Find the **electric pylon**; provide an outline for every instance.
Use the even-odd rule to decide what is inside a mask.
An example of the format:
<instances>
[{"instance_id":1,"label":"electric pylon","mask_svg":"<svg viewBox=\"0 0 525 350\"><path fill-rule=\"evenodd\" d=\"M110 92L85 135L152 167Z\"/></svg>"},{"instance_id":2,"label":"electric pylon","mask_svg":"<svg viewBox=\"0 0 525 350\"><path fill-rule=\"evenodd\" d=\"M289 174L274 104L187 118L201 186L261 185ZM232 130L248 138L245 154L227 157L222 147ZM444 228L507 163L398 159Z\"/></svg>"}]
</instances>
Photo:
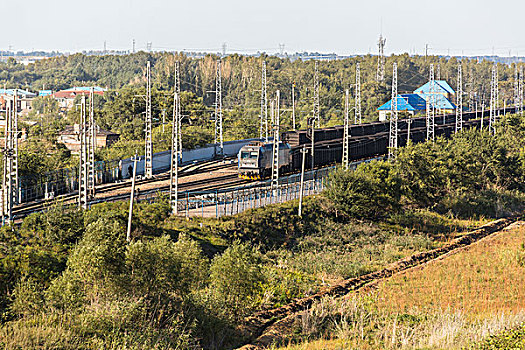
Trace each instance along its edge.
<instances>
[{"instance_id":1,"label":"electric pylon","mask_svg":"<svg viewBox=\"0 0 525 350\"><path fill-rule=\"evenodd\" d=\"M345 94L344 117L343 143L343 149L342 164L347 171L349 167L349 143L350 139L349 120L349 91L350 90L346 89Z\"/></svg>"},{"instance_id":2,"label":"electric pylon","mask_svg":"<svg viewBox=\"0 0 525 350\"><path fill-rule=\"evenodd\" d=\"M514 79L514 96L515 112L516 114L519 113L520 109L519 88L519 74L517 62L515 66Z\"/></svg>"},{"instance_id":3,"label":"electric pylon","mask_svg":"<svg viewBox=\"0 0 525 350\"><path fill-rule=\"evenodd\" d=\"M268 142L268 111L267 90L266 67L266 61L263 60L262 65L261 87L260 116L260 120L259 137L260 139L265 138L266 142Z\"/></svg>"},{"instance_id":4,"label":"electric pylon","mask_svg":"<svg viewBox=\"0 0 525 350\"><path fill-rule=\"evenodd\" d=\"M457 86L456 105L457 103L456 110L456 120L455 131L456 133L461 130L462 130L463 122L463 112L462 107L463 103L463 99L462 76L462 66L460 62L458 65Z\"/></svg>"},{"instance_id":5,"label":"electric pylon","mask_svg":"<svg viewBox=\"0 0 525 350\"><path fill-rule=\"evenodd\" d=\"M391 112L390 121L389 140L388 159L393 159L395 156L395 150L398 146L398 119L397 88L397 63L394 63L393 66L392 89Z\"/></svg>"},{"instance_id":6,"label":"electric pylon","mask_svg":"<svg viewBox=\"0 0 525 350\"><path fill-rule=\"evenodd\" d=\"M81 103L79 131L80 146L79 161L79 208L83 209L87 209L88 203L88 171L89 173L88 164L88 137L86 115L86 96L82 94Z\"/></svg>"},{"instance_id":7,"label":"electric pylon","mask_svg":"<svg viewBox=\"0 0 525 350\"><path fill-rule=\"evenodd\" d=\"M2 194L2 224L11 224L13 217L12 212L14 204L18 202L18 149L17 140L18 136L17 123L17 90L15 89L13 93L13 98L6 101L6 121L4 139L4 170Z\"/></svg>"},{"instance_id":8,"label":"electric pylon","mask_svg":"<svg viewBox=\"0 0 525 350\"><path fill-rule=\"evenodd\" d=\"M180 100L181 98L181 89L180 66L180 62L176 60L175 71L175 91L178 95L178 98L179 102L177 106L178 110L177 112L178 116L177 120L178 134L177 136L178 140L178 149L179 155L177 156L181 157L182 155L182 111L181 107L182 105ZM179 161L181 160L180 158Z\"/></svg>"},{"instance_id":9,"label":"electric pylon","mask_svg":"<svg viewBox=\"0 0 525 350\"><path fill-rule=\"evenodd\" d=\"M152 107L151 84L151 65L149 60L147 63L147 83L146 106L145 131L145 171L144 173L146 178L153 178L153 165L152 167L153 159L152 128Z\"/></svg>"},{"instance_id":10,"label":"electric pylon","mask_svg":"<svg viewBox=\"0 0 525 350\"><path fill-rule=\"evenodd\" d=\"M215 153L219 156L223 156L223 126L222 103L222 97L221 64L221 59L217 60L216 75L216 89L215 93L216 97L215 108L215 144L218 149Z\"/></svg>"},{"instance_id":11,"label":"electric pylon","mask_svg":"<svg viewBox=\"0 0 525 350\"><path fill-rule=\"evenodd\" d=\"M379 83L384 81L385 70L385 66L384 49L386 41L386 38L383 38L381 33L378 42L378 47L379 51L378 56L378 61L377 68L376 79Z\"/></svg>"},{"instance_id":12,"label":"electric pylon","mask_svg":"<svg viewBox=\"0 0 525 350\"><path fill-rule=\"evenodd\" d=\"M315 165L314 154L315 156L315 137L314 135L316 126L319 122L320 117L319 86L318 65L318 61L315 61L314 70L314 92L313 111L313 115L311 128L311 168L313 169Z\"/></svg>"},{"instance_id":13,"label":"electric pylon","mask_svg":"<svg viewBox=\"0 0 525 350\"><path fill-rule=\"evenodd\" d=\"M358 62L356 65L356 80L355 101L355 118L354 123L357 124L361 124L362 123L361 102L361 95L360 70L360 66Z\"/></svg>"},{"instance_id":14,"label":"electric pylon","mask_svg":"<svg viewBox=\"0 0 525 350\"><path fill-rule=\"evenodd\" d=\"M88 191L88 197L93 198L95 197L95 190L96 180L95 176L96 172L95 165L95 160L94 156L96 147L96 127L94 117L94 87L90 88L89 101L90 110L89 116L89 120L86 121L87 127L87 157L88 179L87 185Z\"/></svg>"},{"instance_id":15,"label":"electric pylon","mask_svg":"<svg viewBox=\"0 0 525 350\"><path fill-rule=\"evenodd\" d=\"M497 99L498 95L497 78L497 66L495 63L492 68L491 89L490 105L489 128L489 133L495 134L496 130L495 128L496 118L496 110L498 103Z\"/></svg>"},{"instance_id":16,"label":"electric pylon","mask_svg":"<svg viewBox=\"0 0 525 350\"><path fill-rule=\"evenodd\" d=\"M178 167L179 159L181 158L182 148L180 148L180 144L179 140L180 136L179 124L180 114L180 94L176 91L177 87L175 86L174 100L173 113L173 125L171 139L172 137L171 147L171 151L170 184L170 203L173 214L178 214Z\"/></svg>"},{"instance_id":17,"label":"electric pylon","mask_svg":"<svg viewBox=\"0 0 525 350\"><path fill-rule=\"evenodd\" d=\"M280 92L278 89L276 92L275 105L272 100L272 104L271 113L273 117L272 132L273 130L273 151L272 174L272 187L275 191L278 187L279 175L279 156L280 134L279 136L280 128Z\"/></svg>"},{"instance_id":18,"label":"electric pylon","mask_svg":"<svg viewBox=\"0 0 525 350\"><path fill-rule=\"evenodd\" d=\"M435 88L434 69L434 65L432 64L430 65L429 82L430 96L427 100L426 110L426 114L427 140L434 140L434 134L435 112Z\"/></svg>"}]
</instances>

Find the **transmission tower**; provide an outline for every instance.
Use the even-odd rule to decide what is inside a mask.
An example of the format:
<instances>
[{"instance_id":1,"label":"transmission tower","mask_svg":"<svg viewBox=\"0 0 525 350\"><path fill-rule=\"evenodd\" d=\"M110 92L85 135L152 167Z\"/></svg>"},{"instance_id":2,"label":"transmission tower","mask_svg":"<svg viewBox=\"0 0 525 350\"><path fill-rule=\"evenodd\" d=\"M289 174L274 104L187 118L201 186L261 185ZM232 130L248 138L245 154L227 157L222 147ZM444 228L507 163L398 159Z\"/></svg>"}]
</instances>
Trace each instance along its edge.
<instances>
[{"instance_id":1,"label":"transmission tower","mask_svg":"<svg viewBox=\"0 0 525 350\"><path fill-rule=\"evenodd\" d=\"M434 140L434 133L435 111L435 89L434 70L434 66L432 63L430 66L430 77L429 82L430 96L427 100L426 111L426 118L427 136L427 140Z\"/></svg>"},{"instance_id":2,"label":"transmission tower","mask_svg":"<svg viewBox=\"0 0 525 350\"><path fill-rule=\"evenodd\" d=\"M515 66L514 83L514 96L515 112L516 114L519 113L520 109L519 87L519 74L517 62Z\"/></svg>"},{"instance_id":3,"label":"transmission tower","mask_svg":"<svg viewBox=\"0 0 525 350\"><path fill-rule=\"evenodd\" d=\"M393 63L392 91L391 110L390 123L389 140L388 159L393 159L395 156L395 150L398 146L398 120L397 87L397 63Z\"/></svg>"},{"instance_id":4,"label":"transmission tower","mask_svg":"<svg viewBox=\"0 0 525 350\"><path fill-rule=\"evenodd\" d=\"M519 112L520 114L523 113L523 66L520 66L519 75L518 94L519 108Z\"/></svg>"},{"instance_id":5,"label":"transmission tower","mask_svg":"<svg viewBox=\"0 0 525 350\"><path fill-rule=\"evenodd\" d=\"M223 151L223 127L222 104L222 92L221 69L221 59L217 60L216 75L216 89L215 93L216 97L215 108L215 143L216 147L219 146L219 148L216 152L217 155L222 156L224 152Z\"/></svg>"},{"instance_id":6,"label":"transmission tower","mask_svg":"<svg viewBox=\"0 0 525 350\"><path fill-rule=\"evenodd\" d=\"M355 102L355 118L354 123L357 124L361 124L362 123L361 102L361 95L360 70L360 66L358 62L356 65L356 81Z\"/></svg>"},{"instance_id":7,"label":"transmission tower","mask_svg":"<svg viewBox=\"0 0 525 350\"><path fill-rule=\"evenodd\" d=\"M344 118L343 143L343 152L342 163L345 169L348 170L349 164L349 143L350 139L349 120L349 91L347 88L345 94Z\"/></svg>"},{"instance_id":8,"label":"transmission tower","mask_svg":"<svg viewBox=\"0 0 525 350\"><path fill-rule=\"evenodd\" d=\"M174 100L173 115L173 121L171 149L171 156L170 179L170 202L173 214L178 214L178 164L181 157L180 136L181 136L179 128L180 112L180 94L176 91L177 87L175 86Z\"/></svg>"},{"instance_id":9,"label":"transmission tower","mask_svg":"<svg viewBox=\"0 0 525 350\"><path fill-rule=\"evenodd\" d=\"M378 42L378 50L379 48L378 61L376 79L379 83L384 81L385 71L385 66L384 49L386 42L386 38L383 38L381 33Z\"/></svg>"},{"instance_id":10,"label":"transmission tower","mask_svg":"<svg viewBox=\"0 0 525 350\"><path fill-rule=\"evenodd\" d=\"M498 100L498 91L497 70L497 66L495 63L492 68L491 89L490 106L489 129L489 133L495 134L496 130L495 128L496 118L496 110L498 103L497 98Z\"/></svg>"},{"instance_id":11,"label":"transmission tower","mask_svg":"<svg viewBox=\"0 0 525 350\"><path fill-rule=\"evenodd\" d=\"M13 98L6 101L6 120L4 140L4 170L2 194L2 224L11 224L13 217L12 212L14 204L18 202L18 152L17 137L18 133L17 126L17 90L15 89L13 94Z\"/></svg>"},{"instance_id":12,"label":"transmission tower","mask_svg":"<svg viewBox=\"0 0 525 350\"><path fill-rule=\"evenodd\" d=\"M153 156L152 133L152 109L151 86L151 65L149 60L147 63L147 82L146 105L145 132L145 171L144 173L146 178L153 178L153 173L152 160Z\"/></svg>"},{"instance_id":13,"label":"transmission tower","mask_svg":"<svg viewBox=\"0 0 525 350\"><path fill-rule=\"evenodd\" d=\"M86 116L86 96L82 94L81 103L79 131L80 144L79 165L79 208L86 209L88 205L88 174L89 170L88 165L88 135Z\"/></svg>"},{"instance_id":14,"label":"transmission tower","mask_svg":"<svg viewBox=\"0 0 525 350\"><path fill-rule=\"evenodd\" d=\"M313 112L313 116L311 126L312 127L311 134L311 142L312 140L311 149L311 168L313 169L315 164L314 160L315 150L315 139L314 135L315 131L316 123L319 123L320 115L319 89L318 63L318 61L315 61L314 72L314 91Z\"/></svg>"},{"instance_id":15,"label":"transmission tower","mask_svg":"<svg viewBox=\"0 0 525 350\"><path fill-rule=\"evenodd\" d=\"M178 116L177 121L177 127L178 133L177 137L178 139L178 146L179 156L181 159L182 155L182 112L181 107L182 105L180 101L181 95L181 89L180 66L180 62L176 60L175 71L175 92L177 93L179 102L177 106L178 110L177 112Z\"/></svg>"},{"instance_id":16,"label":"transmission tower","mask_svg":"<svg viewBox=\"0 0 525 350\"><path fill-rule=\"evenodd\" d=\"M86 121L87 127L87 156L88 178L87 186L88 190L88 195L91 199L95 197L95 190L96 180L95 176L96 172L95 165L95 157L94 157L96 146L96 125L94 119L94 89L93 86L90 90L89 99L90 107L89 120Z\"/></svg>"},{"instance_id":17,"label":"transmission tower","mask_svg":"<svg viewBox=\"0 0 525 350\"><path fill-rule=\"evenodd\" d=\"M266 142L268 142L268 112L267 91L266 68L266 61L263 60L262 65L261 89L261 99L260 104L261 106L260 117L259 139L265 138Z\"/></svg>"},{"instance_id":18,"label":"transmission tower","mask_svg":"<svg viewBox=\"0 0 525 350\"><path fill-rule=\"evenodd\" d=\"M280 92L278 89L276 92L275 105L272 100L272 106L271 111L273 122L272 126L273 136L273 151L272 174L272 188L276 191L278 187L279 175L279 154L280 134L279 136L280 128Z\"/></svg>"},{"instance_id":19,"label":"transmission tower","mask_svg":"<svg viewBox=\"0 0 525 350\"><path fill-rule=\"evenodd\" d=\"M463 122L463 112L462 107L463 103L463 99L462 76L462 66L460 62L458 65L457 86L456 105L457 103L456 110L456 120L455 131L456 133L461 130L462 130Z\"/></svg>"}]
</instances>

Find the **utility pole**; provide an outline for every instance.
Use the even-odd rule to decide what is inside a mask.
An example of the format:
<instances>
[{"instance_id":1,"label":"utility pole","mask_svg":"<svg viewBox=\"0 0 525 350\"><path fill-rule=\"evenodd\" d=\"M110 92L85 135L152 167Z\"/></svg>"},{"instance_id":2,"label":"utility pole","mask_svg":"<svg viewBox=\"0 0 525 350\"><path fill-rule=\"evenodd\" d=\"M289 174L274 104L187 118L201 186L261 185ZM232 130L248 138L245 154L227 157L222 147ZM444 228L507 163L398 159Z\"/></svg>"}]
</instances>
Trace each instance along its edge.
<instances>
[{"instance_id":1,"label":"utility pole","mask_svg":"<svg viewBox=\"0 0 525 350\"><path fill-rule=\"evenodd\" d=\"M361 97L360 70L360 66L358 62L356 65L356 81L355 102L355 118L354 123L357 124L361 124L362 123L361 102Z\"/></svg>"},{"instance_id":2,"label":"utility pole","mask_svg":"<svg viewBox=\"0 0 525 350\"><path fill-rule=\"evenodd\" d=\"M388 159L393 159L395 156L395 150L398 146L398 117L397 94L397 63L394 63L393 66L392 91L391 110L390 123L389 140Z\"/></svg>"},{"instance_id":3,"label":"utility pole","mask_svg":"<svg viewBox=\"0 0 525 350\"><path fill-rule=\"evenodd\" d=\"M131 188L130 199L129 210L127 228L127 233L126 238L127 242L131 242L131 231L132 217L134 201L135 189L135 185L136 173L137 163L138 157L136 152L135 155L132 159L133 163L132 184Z\"/></svg>"},{"instance_id":4,"label":"utility pole","mask_svg":"<svg viewBox=\"0 0 525 350\"><path fill-rule=\"evenodd\" d=\"M379 83L384 81L385 70L385 66L384 49L386 42L386 38L383 38L381 33L378 42L378 47L379 51L378 56L378 63L377 68L376 79Z\"/></svg>"},{"instance_id":5,"label":"utility pole","mask_svg":"<svg viewBox=\"0 0 525 350\"><path fill-rule=\"evenodd\" d=\"M455 131L456 133L461 130L462 130L463 122L463 112L462 108L463 100L462 95L463 97L462 78L462 66L460 62L458 65L457 86L456 105L457 103L456 110L456 120Z\"/></svg>"},{"instance_id":6,"label":"utility pole","mask_svg":"<svg viewBox=\"0 0 525 350\"><path fill-rule=\"evenodd\" d=\"M313 171L315 164L314 156L315 154L315 137L314 135L315 131L316 123L318 123L320 118L320 111L319 92L319 88L318 65L318 61L315 61L314 72L314 94L313 109L313 113L311 135L311 167Z\"/></svg>"},{"instance_id":7,"label":"utility pole","mask_svg":"<svg viewBox=\"0 0 525 350\"><path fill-rule=\"evenodd\" d=\"M223 147L223 127L222 104L222 92L221 69L221 59L217 60L216 73L216 88L215 93L216 97L215 108L215 147L219 146L219 149L215 151L218 156L222 156L224 152Z\"/></svg>"},{"instance_id":8,"label":"utility pole","mask_svg":"<svg viewBox=\"0 0 525 350\"><path fill-rule=\"evenodd\" d=\"M307 150L306 149L306 145L303 145L303 147L301 151L302 155L301 177L300 180L300 188L299 201L298 216L301 217L302 215L302 210L303 194L304 182L305 162Z\"/></svg>"},{"instance_id":9,"label":"utility pole","mask_svg":"<svg viewBox=\"0 0 525 350\"><path fill-rule=\"evenodd\" d=\"M88 205L88 174L89 170L88 165L88 142L86 114L86 96L82 94L81 101L80 121L79 126L80 149L79 158L79 208L83 209L87 209Z\"/></svg>"},{"instance_id":10,"label":"utility pole","mask_svg":"<svg viewBox=\"0 0 525 350\"><path fill-rule=\"evenodd\" d=\"M88 147L87 151L88 153L87 157L88 177L87 188L88 186L88 197L93 198L95 197L96 174L95 163L95 157L94 157L96 146L96 127L94 119L94 89L95 88L91 87L89 96L90 108L89 120L86 122L87 126L87 143Z\"/></svg>"},{"instance_id":11,"label":"utility pole","mask_svg":"<svg viewBox=\"0 0 525 350\"><path fill-rule=\"evenodd\" d=\"M434 66L432 63L430 66L430 76L429 80L430 96L427 101L426 110L426 114L427 140L434 140L434 134L435 112L435 89L434 70Z\"/></svg>"},{"instance_id":12,"label":"utility pole","mask_svg":"<svg viewBox=\"0 0 525 350\"><path fill-rule=\"evenodd\" d=\"M172 213L176 215L178 214L178 166L180 155L182 149L179 146L179 139L180 135L179 131L180 107L180 98L179 94L176 90L174 96L173 119L172 137L171 154L170 181L170 201Z\"/></svg>"},{"instance_id":13,"label":"utility pole","mask_svg":"<svg viewBox=\"0 0 525 350\"><path fill-rule=\"evenodd\" d=\"M135 49L136 43L135 39L132 39L132 53L135 53Z\"/></svg>"},{"instance_id":14,"label":"utility pole","mask_svg":"<svg viewBox=\"0 0 525 350\"><path fill-rule=\"evenodd\" d=\"M268 112L267 91L266 68L266 61L263 60L262 65L261 88L261 94L260 109L261 107L260 116L260 120L259 137L260 139L265 138L266 142L268 142Z\"/></svg>"},{"instance_id":15,"label":"utility pole","mask_svg":"<svg viewBox=\"0 0 525 350\"><path fill-rule=\"evenodd\" d=\"M273 123L272 127L273 135L273 151L272 174L272 189L277 192L279 184L279 152L280 138L279 131L280 117L280 91L277 89L276 94L275 105L272 100L272 105L271 112L273 116Z\"/></svg>"},{"instance_id":16,"label":"utility pole","mask_svg":"<svg viewBox=\"0 0 525 350\"><path fill-rule=\"evenodd\" d=\"M292 85L292 129L295 130L296 130L296 125L295 108L295 80Z\"/></svg>"},{"instance_id":17,"label":"utility pole","mask_svg":"<svg viewBox=\"0 0 525 350\"><path fill-rule=\"evenodd\" d=\"M152 160L153 156L152 133L152 107L151 84L151 64L149 60L147 63L147 87L146 104L145 143L145 177L149 179L153 177L153 173Z\"/></svg>"},{"instance_id":18,"label":"utility pole","mask_svg":"<svg viewBox=\"0 0 525 350\"><path fill-rule=\"evenodd\" d=\"M350 90L346 89L345 94L344 120L343 141L343 151L342 164L347 171L349 167L349 143L350 139L349 120L349 91Z\"/></svg>"},{"instance_id":19,"label":"utility pole","mask_svg":"<svg viewBox=\"0 0 525 350\"><path fill-rule=\"evenodd\" d=\"M491 89L490 110L489 125L489 133L495 134L496 130L495 128L496 118L497 98L498 92L497 71L497 67L496 63L495 63L492 68Z\"/></svg>"}]
</instances>

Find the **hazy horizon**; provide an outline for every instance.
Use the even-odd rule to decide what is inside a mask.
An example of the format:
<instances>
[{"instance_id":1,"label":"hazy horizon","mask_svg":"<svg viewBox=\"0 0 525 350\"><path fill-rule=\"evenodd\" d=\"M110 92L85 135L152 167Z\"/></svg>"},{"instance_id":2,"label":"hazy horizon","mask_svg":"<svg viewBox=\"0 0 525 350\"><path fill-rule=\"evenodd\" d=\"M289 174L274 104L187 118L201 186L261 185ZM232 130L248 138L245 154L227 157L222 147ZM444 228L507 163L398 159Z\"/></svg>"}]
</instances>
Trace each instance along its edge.
<instances>
[{"instance_id":1,"label":"hazy horizon","mask_svg":"<svg viewBox=\"0 0 525 350\"><path fill-rule=\"evenodd\" d=\"M424 54L425 44L429 44L429 54L449 55L489 55L510 56L525 55L525 41L520 34L520 14L525 8L525 4L506 0L496 3L485 0L450 1L446 0L439 3L410 0L365 2L326 0L322 4L309 0L268 1L262 4L238 0L187 2L154 0L144 1L136 0L94 1L79 3L51 0L45 2L26 0L23 5L13 2L3 3L5 12L13 16L3 16L7 34L12 28L14 35L3 35L0 39L0 50L77 52L103 49L105 40L108 50L131 50L135 38L137 51L146 49L147 42L152 42L152 50L220 52L225 42L227 53L279 52L279 44L285 44L284 51L290 53L309 51L347 55L377 53L377 42L380 32L387 38L385 54L399 53Z\"/></svg>"}]
</instances>

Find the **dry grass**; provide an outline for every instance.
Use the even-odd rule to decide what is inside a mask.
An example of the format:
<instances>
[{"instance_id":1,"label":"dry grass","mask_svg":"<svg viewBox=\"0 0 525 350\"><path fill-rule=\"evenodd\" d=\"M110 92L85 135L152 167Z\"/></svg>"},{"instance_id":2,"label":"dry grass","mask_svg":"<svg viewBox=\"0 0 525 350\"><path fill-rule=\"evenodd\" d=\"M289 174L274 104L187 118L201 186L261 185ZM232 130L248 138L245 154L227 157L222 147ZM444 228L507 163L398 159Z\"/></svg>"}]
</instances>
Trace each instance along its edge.
<instances>
[{"instance_id":1,"label":"dry grass","mask_svg":"<svg viewBox=\"0 0 525 350\"><path fill-rule=\"evenodd\" d=\"M415 308L432 311L449 310L460 311L471 318L482 318L501 313L509 314L522 312L525 308L525 265L522 260L525 255L525 228L521 227L511 230L502 232L481 241L462 251L438 261L407 271L379 284L377 289L379 297L378 306L386 310L399 313L410 312Z\"/></svg>"},{"instance_id":2,"label":"dry grass","mask_svg":"<svg viewBox=\"0 0 525 350\"><path fill-rule=\"evenodd\" d=\"M510 230L491 236L463 250L439 260L407 271L376 285L374 291L350 296L343 300L325 299L302 314L298 326L298 339L318 339L313 341L285 347L290 350L345 349L457 349L468 346L488 336L519 325L525 321L525 237L525 227L515 227Z\"/></svg>"}]
</instances>

